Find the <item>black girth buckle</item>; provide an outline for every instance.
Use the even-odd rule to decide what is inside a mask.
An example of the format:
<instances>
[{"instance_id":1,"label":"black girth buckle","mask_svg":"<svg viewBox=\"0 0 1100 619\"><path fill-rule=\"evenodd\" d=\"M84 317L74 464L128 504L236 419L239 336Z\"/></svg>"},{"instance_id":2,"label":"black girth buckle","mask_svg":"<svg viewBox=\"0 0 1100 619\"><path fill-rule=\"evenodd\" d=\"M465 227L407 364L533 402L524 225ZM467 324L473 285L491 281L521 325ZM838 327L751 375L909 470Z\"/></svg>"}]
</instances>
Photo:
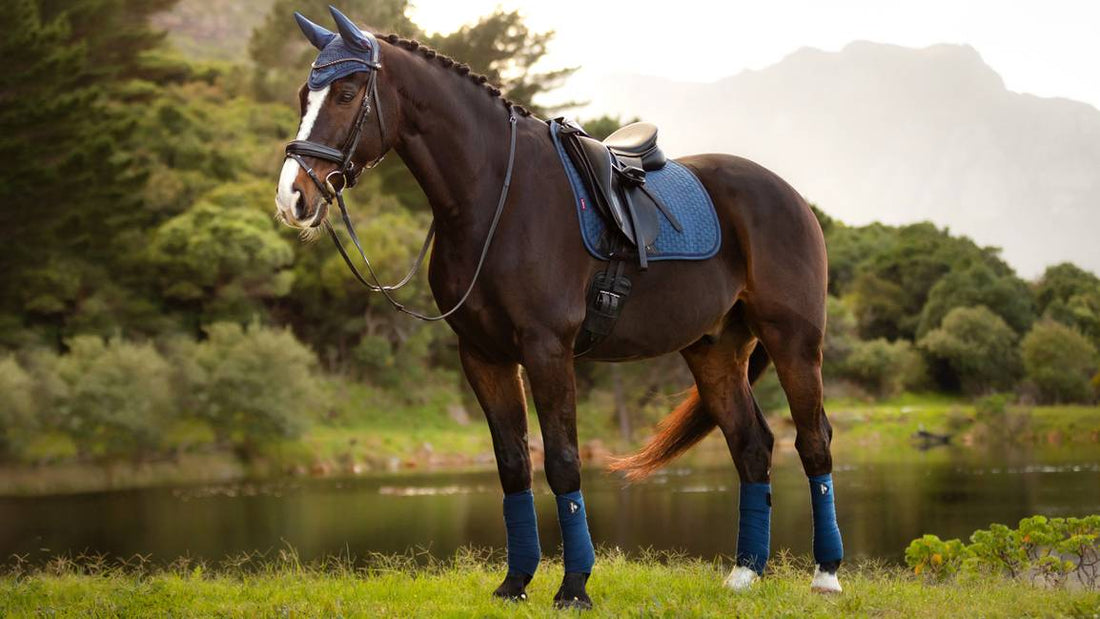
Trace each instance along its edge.
<instances>
[{"instance_id":1,"label":"black girth buckle","mask_svg":"<svg viewBox=\"0 0 1100 619\"><path fill-rule=\"evenodd\" d=\"M574 347L575 356L582 356L611 334L630 294L632 286L631 282L624 272L624 261L614 258L608 265L606 269L595 274L591 283L587 297L587 306L586 315Z\"/></svg>"},{"instance_id":2,"label":"black girth buckle","mask_svg":"<svg viewBox=\"0 0 1100 619\"><path fill-rule=\"evenodd\" d=\"M600 313L615 315L617 316L621 308L621 303L623 299L622 295L616 293L610 290L596 290L593 308Z\"/></svg>"}]
</instances>

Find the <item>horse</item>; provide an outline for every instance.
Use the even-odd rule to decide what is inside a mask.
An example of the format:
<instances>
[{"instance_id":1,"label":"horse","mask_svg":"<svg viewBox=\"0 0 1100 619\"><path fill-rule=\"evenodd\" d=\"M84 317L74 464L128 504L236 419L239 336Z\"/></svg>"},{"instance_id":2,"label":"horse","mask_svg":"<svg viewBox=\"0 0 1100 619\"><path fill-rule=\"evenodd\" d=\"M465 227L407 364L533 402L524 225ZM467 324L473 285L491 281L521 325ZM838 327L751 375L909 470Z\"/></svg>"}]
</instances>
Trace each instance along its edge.
<instances>
[{"instance_id":1,"label":"horse","mask_svg":"<svg viewBox=\"0 0 1100 619\"><path fill-rule=\"evenodd\" d=\"M582 246L572 191L545 123L465 66L412 40L393 35L376 36L330 6L337 33L294 14L305 36L321 52L299 94L301 119L296 141L289 144L276 194L277 216L294 228L327 226L331 204L368 168L391 150L399 155L425 193L434 218L428 279L433 297L458 340L461 366L487 420L503 495L508 569L494 596L521 601L541 559L534 505L523 368L530 384L545 450L545 476L556 500L563 539L564 574L553 604L561 608L592 608L586 587L595 562L583 498L576 423L575 342L586 315L586 285L605 265ZM611 466L632 481L644 478L718 428L723 434L739 478L739 525L736 562L724 585L746 591L764 574L770 547L772 433L751 388L769 364L774 364L797 430L795 445L809 483L813 517L814 591L840 592L837 574L843 555L833 496L831 428L824 409L821 371L827 280L827 256L821 227L807 202L781 177L750 160L726 154L700 154L677 159L696 176L712 200L723 232L720 250L710 260L652 262L646 271L627 264L634 288L611 334L583 354L585 360L617 362L680 352L696 384L641 450Z\"/></svg>"}]
</instances>

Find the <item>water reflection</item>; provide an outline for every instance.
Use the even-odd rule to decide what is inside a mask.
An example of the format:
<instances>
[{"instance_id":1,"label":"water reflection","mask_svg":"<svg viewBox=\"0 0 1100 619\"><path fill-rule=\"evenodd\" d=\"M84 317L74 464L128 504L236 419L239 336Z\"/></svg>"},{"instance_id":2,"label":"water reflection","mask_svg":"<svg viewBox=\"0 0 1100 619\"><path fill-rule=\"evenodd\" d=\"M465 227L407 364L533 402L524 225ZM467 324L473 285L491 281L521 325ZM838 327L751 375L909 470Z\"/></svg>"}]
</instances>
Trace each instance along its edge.
<instances>
[{"instance_id":1,"label":"water reflection","mask_svg":"<svg viewBox=\"0 0 1100 619\"><path fill-rule=\"evenodd\" d=\"M366 555L372 552L402 552L419 547L444 558L463 545L500 546L503 540L499 490L494 472L448 474L150 490L42 498L0 499L0 557L27 553L33 561L51 554L93 552L125 557L139 553L164 562L183 555L215 561L241 552L272 551L291 544L305 560L335 554ZM942 450L890 462L850 458L835 473L838 513L848 556L900 560L906 543L925 532L960 538L995 521L1012 523L1029 514L1072 515L1100 513L1100 467L1093 453L1047 460L1030 454L983 455L980 461L970 452ZM732 555L735 549L737 480L731 465L699 468L674 467L643 483L627 487L621 480L594 471L585 476L585 491L593 536L597 543L637 553L640 549L679 550L698 556ZM797 553L809 553L811 525L806 481L794 457L778 457L774 474L773 549L788 548ZM544 552L553 553L560 543L554 504L544 483L535 487Z\"/></svg>"}]
</instances>

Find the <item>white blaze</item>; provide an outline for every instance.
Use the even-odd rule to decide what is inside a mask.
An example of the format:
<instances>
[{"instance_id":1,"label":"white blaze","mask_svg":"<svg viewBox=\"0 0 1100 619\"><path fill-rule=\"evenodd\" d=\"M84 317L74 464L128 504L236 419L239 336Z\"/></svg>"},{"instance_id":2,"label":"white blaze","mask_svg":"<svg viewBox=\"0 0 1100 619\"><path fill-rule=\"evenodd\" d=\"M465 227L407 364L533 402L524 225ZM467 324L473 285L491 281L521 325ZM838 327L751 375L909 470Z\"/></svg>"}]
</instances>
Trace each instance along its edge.
<instances>
[{"instance_id":1,"label":"white blaze","mask_svg":"<svg viewBox=\"0 0 1100 619\"><path fill-rule=\"evenodd\" d=\"M293 221L293 209L299 197L299 192L293 190L293 184L301 167L294 159L287 157L281 171L276 199L277 207ZM296 140L308 140L312 130L331 87L327 86L323 89L318 91L308 91L306 111L301 120Z\"/></svg>"}]
</instances>

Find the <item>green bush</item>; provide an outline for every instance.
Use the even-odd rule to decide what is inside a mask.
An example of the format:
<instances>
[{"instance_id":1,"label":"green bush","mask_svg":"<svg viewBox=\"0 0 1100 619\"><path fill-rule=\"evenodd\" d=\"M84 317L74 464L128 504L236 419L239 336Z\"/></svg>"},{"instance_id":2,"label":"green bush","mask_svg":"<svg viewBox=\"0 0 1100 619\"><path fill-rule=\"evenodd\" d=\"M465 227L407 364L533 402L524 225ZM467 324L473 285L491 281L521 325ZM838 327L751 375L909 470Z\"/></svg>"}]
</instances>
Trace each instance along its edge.
<instances>
[{"instance_id":1,"label":"green bush","mask_svg":"<svg viewBox=\"0 0 1100 619\"><path fill-rule=\"evenodd\" d=\"M176 413L170 366L157 350L148 344L137 344L116 339L106 341L96 336L78 336L68 341L70 353L60 356L42 354L39 358L39 380L51 410L48 416L55 425L70 436L81 453L87 455L115 455L147 452L158 448L164 426Z\"/></svg>"},{"instance_id":2,"label":"green bush","mask_svg":"<svg viewBox=\"0 0 1100 619\"><path fill-rule=\"evenodd\" d=\"M915 574L934 580L942 581L957 574L961 567L964 559L968 556L966 547L957 539L944 541L934 535L924 535L923 537L912 541L905 551L906 563L913 568Z\"/></svg>"},{"instance_id":3,"label":"green bush","mask_svg":"<svg viewBox=\"0 0 1100 619\"><path fill-rule=\"evenodd\" d=\"M1081 518L1051 518L1036 516L1022 519L1014 529L1001 524L992 524L989 529L977 530L970 538L971 544L965 545L958 540L944 541L933 535L926 535L911 542L905 553L907 563L915 573L931 580L943 580L961 574L1018 578L1049 586L1062 586L1071 580L1087 588L1097 588L1100 574L1100 514Z\"/></svg>"},{"instance_id":4,"label":"green bush","mask_svg":"<svg viewBox=\"0 0 1100 619\"><path fill-rule=\"evenodd\" d=\"M976 395L1013 387L1021 371L1016 333L998 316L984 306L961 308L952 309L946 316L940 327L930 332L917 344L934 359L945 363L954 374L964 392Z\"/></svg>"},{"instance_id":5,"label":"green bush","mask_svg":"<svg viewBox=\"0 0 1100 619\"><path fill-rule=\"evenodd\" d=\"M1012 400L1012 396L1008 394L999 393L997 394L991 394L978 399L974 402L976 417L986 419L993 419L1002 417L1007 413L1008 407Z\"/></svg>"},{"instance_id":6,"label":"green bush","mask_svg":"<svg viewBox=\"0 0 1100 619\"><path fill-rule=\"evenodd\" d=\"M175 352L182 383L188 386L188 400L194 414L208 421L220 440L248 450L271 440L299 437L316 416L321 400L316 356L288 331L267 328L254 324L246 328L234 323L215 323L207 328L208 339L196 345L179 346Z\"/></svg>"},{"instance_id":7,"label":"green bush","mask_svg":"<svg viewBox=\"0 0 1100 619\"><path fill-rule=\"evenodd\" d=\"M923 382L925 374L923 359L908 341L902 340L891 342L883 338L868 341L859 341L854 344L845 364L845 375L876 396L894 396L909 388L918 387Z\"/></svg>"},{"instance_id":8,"label":"green bush","mask_svg":"<svg viewBox=\"0 0 1100 619\"><path fill-rule=\"evenodd\" d=\"M1093 395L1089 380L1097 370L1097 349L1086 337L1076 330L1053 321L1045 321L1035 325L1022 341L1020 346L1021 354L1027 378L1037 389L1043 400L1053 402L1085 402L1091 400Z\"/></svg>"},{"instance_id":9,"label":"green bush","mask_svg":"<svg viewBox=\"0 0 1100 619\"><path fill-rule=\"evenodd\" d=\"M36 415L33 378L12 356L0 358L0 459L16 453L19 437L33 428Z\"/></svg>"}]
</instances>

